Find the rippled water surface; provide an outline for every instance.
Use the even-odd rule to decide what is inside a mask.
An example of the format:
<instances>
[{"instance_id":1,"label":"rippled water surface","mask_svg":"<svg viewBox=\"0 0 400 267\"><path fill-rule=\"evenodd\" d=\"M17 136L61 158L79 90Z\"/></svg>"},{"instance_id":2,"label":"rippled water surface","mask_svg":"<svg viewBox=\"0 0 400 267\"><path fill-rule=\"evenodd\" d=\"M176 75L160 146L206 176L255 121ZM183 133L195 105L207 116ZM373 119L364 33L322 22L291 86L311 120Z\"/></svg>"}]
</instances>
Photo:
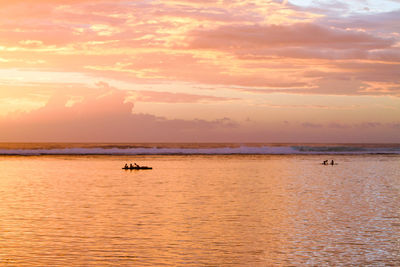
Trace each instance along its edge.
<instances>
[{"instance_id":1,"label":"rippled water surface","mask_svg":"<svg viewBox=\"0 0 400 267\"><path fill-rule=\"evenodd\" d=\"M277 156L257 155L165 156L34 156L30 157L12 156L0 156L0 265L21 266L82 266L93 265L126 266L199 265L222 266L318 266L347 265L400 266L400 156L377 155L339 156ZM133 162L152 166L154 170L126 171L120 169L124 163ZM332 158L340 164L335 166L324 166L318 163Z\"/></svg>"}]
</instances>

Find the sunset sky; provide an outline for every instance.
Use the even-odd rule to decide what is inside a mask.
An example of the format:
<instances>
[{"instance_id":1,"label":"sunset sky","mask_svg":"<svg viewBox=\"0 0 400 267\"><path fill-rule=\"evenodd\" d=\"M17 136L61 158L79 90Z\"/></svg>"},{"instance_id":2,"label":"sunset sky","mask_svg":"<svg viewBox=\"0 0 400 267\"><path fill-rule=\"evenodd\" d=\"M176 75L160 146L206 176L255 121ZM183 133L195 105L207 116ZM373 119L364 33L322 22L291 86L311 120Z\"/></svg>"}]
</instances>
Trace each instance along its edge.
<instances>
[{"instance_id":1,"label":"sunset sky","mask_svg":"<svg viewBox=\"0 0 400 267\"><path fill-rule=\"evenodd\" d=\"M0 1L0 142L335 142L400 142L400 0L307 1L303 0L136 0L19 0L13 1Z\"/></svg>"}]
</instances>

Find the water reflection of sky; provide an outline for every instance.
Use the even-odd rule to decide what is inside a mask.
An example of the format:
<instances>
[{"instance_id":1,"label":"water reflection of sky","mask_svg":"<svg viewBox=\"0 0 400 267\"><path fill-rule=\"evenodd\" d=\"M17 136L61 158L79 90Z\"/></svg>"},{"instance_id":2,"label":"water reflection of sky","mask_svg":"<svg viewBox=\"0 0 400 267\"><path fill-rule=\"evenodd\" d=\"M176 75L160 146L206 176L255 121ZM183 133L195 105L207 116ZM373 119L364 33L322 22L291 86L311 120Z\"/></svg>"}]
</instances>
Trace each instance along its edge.
<instances>
[{"instance_id":1,"label":"water reflection of sky","mask_svg":"<svg viewBox=\"0 0 400 267\"><path fill-rule=\"evenodd\" d=\"M324 166L320 164L322 156L267 156L263 155L177 156L56 156L10 157L0 156L0 229L1 265L26 266L95 266L99 265L150 266L325 266L400 266L399 242L400 218L398 214L400 181L399 180L399 156L366 155L360 156L329 156L340 164L336 166ZM152 171L121 171L122 163L134 161L140 164L154 166Z\"/></svg>"}]
</instances>

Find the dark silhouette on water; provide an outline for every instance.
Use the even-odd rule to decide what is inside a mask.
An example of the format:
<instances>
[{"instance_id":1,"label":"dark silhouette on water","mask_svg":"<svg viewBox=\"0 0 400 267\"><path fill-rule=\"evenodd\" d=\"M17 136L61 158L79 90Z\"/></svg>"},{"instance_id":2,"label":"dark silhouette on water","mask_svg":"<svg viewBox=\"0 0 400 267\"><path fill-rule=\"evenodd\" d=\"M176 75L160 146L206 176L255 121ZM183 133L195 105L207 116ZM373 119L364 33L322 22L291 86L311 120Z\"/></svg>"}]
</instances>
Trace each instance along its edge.
<instances>
[{"instance_id":1,"label":"dark silhouette on water","mask_svg":"<svg viewBox=\"0 0 400 267\"><path fill-rule=\"evenodd\" d=\"M331 166L336 165L338 165L338 163L335 163L334 160L331 160L330 164L329 161L330 160L325 160L320 164L325 165L333 165Z\"/></svg>"},{"instance_id":2,"label":"dark silhouette on water","mask_svg":"<svg viewBox=\"0 0 400 267\"><path fill-rule=\"evenodd\" d=\"M130 170L139 170L148 169L152 169L152 167L144 166L140 166L137 164L135 162L133 166L131 162L129 166L126 163L125 166L121 169Z\"/></svg>"}]
</instances>

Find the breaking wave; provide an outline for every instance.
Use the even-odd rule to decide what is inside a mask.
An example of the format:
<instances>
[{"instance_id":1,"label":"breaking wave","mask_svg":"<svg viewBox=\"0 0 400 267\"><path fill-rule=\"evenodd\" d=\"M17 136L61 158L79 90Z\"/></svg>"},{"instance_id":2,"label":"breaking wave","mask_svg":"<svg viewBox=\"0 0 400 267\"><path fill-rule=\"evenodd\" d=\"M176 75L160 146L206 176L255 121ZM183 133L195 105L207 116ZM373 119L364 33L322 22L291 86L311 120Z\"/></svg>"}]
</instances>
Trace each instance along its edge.
<instances>
[{"instance_id":1,"label":"breaking wave","mask_svg":"<svg viewBox=\"0 0 400 267\"><path fill-rule=\"evenodd\" d=\"M265 155L276 155L319 154L400 154L400 144L392 145L300 145L239 145L235 146L220 144L208 147L203 145L186 147L178 145L175 147L170 144L164 146L144 147L132 147L131 145L123 146L119 145L114 147L110 145L105 146L99 145L98 146L68 147L55 148L53 147L31 148L27 147L21 148L0 148L0 155L198 155L228 155L232 154Z\"/></svg>"}]
</instances>

